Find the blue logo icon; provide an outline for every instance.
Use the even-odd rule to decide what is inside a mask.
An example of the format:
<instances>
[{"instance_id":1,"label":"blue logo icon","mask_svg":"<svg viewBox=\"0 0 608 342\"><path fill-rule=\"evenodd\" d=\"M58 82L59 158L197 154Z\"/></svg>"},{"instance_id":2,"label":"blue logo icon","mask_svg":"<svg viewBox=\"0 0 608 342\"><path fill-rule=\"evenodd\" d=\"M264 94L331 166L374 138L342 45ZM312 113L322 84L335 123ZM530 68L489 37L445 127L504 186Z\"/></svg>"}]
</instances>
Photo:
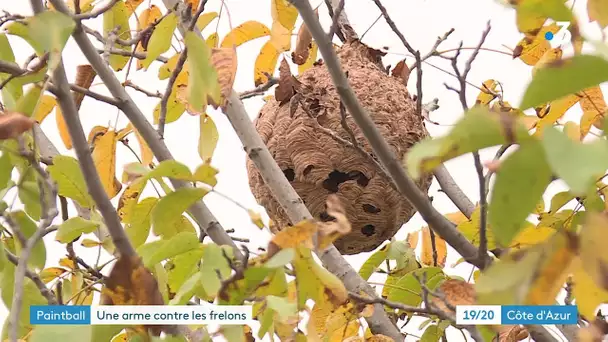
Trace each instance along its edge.
<instances>
[{"instance_id":1,"label":"blue logo icon","mask_svg":"<svg viewBox=\"0 0 608 342\"><path fill-rule=\"evenodd\" d=\"M551 32L546 32L545 35L545 39L548 40L552 40L554 36L555 35Z\"/></svg>"}]
</instances>

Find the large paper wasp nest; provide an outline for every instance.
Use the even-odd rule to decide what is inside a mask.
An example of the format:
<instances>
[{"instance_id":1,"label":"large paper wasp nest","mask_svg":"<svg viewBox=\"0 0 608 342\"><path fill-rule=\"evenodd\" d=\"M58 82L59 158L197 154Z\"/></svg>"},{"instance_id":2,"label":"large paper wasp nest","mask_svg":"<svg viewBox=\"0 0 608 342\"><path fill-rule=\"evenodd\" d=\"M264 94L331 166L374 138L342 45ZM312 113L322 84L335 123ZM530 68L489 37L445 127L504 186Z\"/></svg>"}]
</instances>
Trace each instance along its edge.
<instances>
[{"instance_id":1,"label":"large paper wasp nest","mask_svg":"<svg viewBox=\"0 0 608 342\"><path fill-rule=\"evenodd\" d=\"M336 194L347 212L347 216L352 225L352 232L336 240L334 244L342 254L354 254L373 250L391 237L414 215L415 211L410 203L394 189L371 158L375 158L368 143L350 115L346 112L346 123L356 140L356 145L365 152L367 156L353 147L351 133L344 129L339 96L325 65L319 62L296 79L289 73L288 65L284 62L275 98L265 104L255 122L256 128L281 169L314 217L322 221L333 220L326 212L327 195ZM402 78L388 75L381 61L382 53L354 40L337 49L338 55L342 66L356 95L400 160L409 148L426 136L421 117L415 113L415 102L409 94ZM249 183L254 195L280 229L290 223L286 213L275 200L252 161L248 160ZM424 192L428 191L431 181L430 175L417 183ZM339 141L332 134L350 143Z\"/></svg>"}]
</instances>

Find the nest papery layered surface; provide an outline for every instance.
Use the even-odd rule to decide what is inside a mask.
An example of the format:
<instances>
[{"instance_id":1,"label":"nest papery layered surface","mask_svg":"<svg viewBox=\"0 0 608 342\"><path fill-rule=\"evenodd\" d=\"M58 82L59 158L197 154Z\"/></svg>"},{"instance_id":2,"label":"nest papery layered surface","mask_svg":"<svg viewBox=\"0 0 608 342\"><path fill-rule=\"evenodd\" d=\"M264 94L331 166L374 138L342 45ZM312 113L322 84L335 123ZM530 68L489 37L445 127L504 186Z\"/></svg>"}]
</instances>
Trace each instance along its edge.
<instances>
[{"instance_id":1,"label":"nest papery layered surface","mask_svg":"<svg viewBox=\"0 0 608 342\"><path fill-rule=\"evenodd\" d=\"M283 172L314 217L323 221L333 220L326 212L327 195L336 194L344 207L352 227L351 233L336 240L334 244L342 254L354 254L372 250L395 235L399 228L413 216L415 211L409 202L394 189L375 163L348 144L337 141L319 127L323 127L346 141L352 141L349 133L342 127L339 96L325 65L315 65L297 78L301 84L296 91L295 97L281 103L274 99L268 100L254 122L257 130ZM401 159L409 148L426 136L421 116L415 114L415 103L410 96L402 79L388 75L382 65L379 52L356 41L343 45L337 52L343 69L347 74L349 82L360 102L366 109L397 157ZM252 161L248 160L248 169L250 186L255 197L266 210L279 229L290 224L288 217L264 182ZM354 134L357 145L373 158L373 153L364 136L347 112L346 122ZM417 183L424 192L428 191L432 179L428 175Z\"/></svg>"}]
</instances>

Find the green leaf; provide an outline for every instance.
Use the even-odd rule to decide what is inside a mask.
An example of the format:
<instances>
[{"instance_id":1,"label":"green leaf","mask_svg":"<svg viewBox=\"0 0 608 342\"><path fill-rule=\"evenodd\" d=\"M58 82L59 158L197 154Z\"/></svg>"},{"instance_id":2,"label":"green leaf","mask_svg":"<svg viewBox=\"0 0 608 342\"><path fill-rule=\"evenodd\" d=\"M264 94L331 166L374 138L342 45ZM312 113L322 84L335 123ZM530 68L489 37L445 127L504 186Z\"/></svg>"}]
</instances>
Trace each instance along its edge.
<instances>
[{"instance_id":1,"label":"green leaf","mask_svg":"<svg viewBox=\"0 0 608 342\"><path fill-rule=\"evenodd\" d=\"M73 217L62 223L59 227L56 234L56 240L62 243L68 243L78 238L81 234L92 233L99 227L98 223L92 221L86 220L80 217Z\"/></svg>"},{"instance_id":2,"label":"green leaf","mask_svg":"<svg viewBox=\"0 0 608 342\"><path fill-rule=\"evenodd\" d=\"M608 80L608 61L598 56L586 55L578 55L571 58L562 60L539 69L535 74L525 93L519 109L526 109L540 105L567 95L575 93Z\"/></svg>"},{"instance_id":3,"label":"green leaf","mask_svg":"<svg viewBox=\"0 0 608 342\"><path fill-rule=\"evenodd\" d=\"M387 244L372 254L364 263L359 270L359 274L363 279L367 281L370 277L387 257L390 244Z\"/></svg>"},{"instance_id":4,"label":"green leaf","mask_svg":"<svg viewBox=\"0 0 608 342\"><path fill-rule=\"evenodd\" d=\"M203 161L207 161L211 159L217 145L219 138L219 134L216 126L214 122L210 116L206 115L199 115L200 123L200 127L199 142L198 149L199 155Z\"/></svg>"},{"instance_id":5,"label":"green leaf","mask_svg":"<svg viewBox=\"0 0 608 342\"><path fill-rule=\"evenodd\" d=\"M440 330L437 325L429 325L424 331L424 332L421 337L419 342L435 342L439 341L444 332Z\"/></svg>"},{"instance_id":6,"label":"green leaf","mask_svg":"<svg viewBox=\"0 0 608 342\"><path fill-rule=\"evenodd\" d=\"M267 307L275 311L278 315L280 320L284 321L297 314L298 311L296 302L290 302L287 298L270 295L266 297L266 303Z\"/></svg>"},{"instance_id":7,"label":"green leaf","mask_svg":"<svg viewBox=\"0 0 608 342\"><path fill-rule=\"evenodd\" d=\"M477 150L514 141L520 143L531 139L525 126L515 118L512 114L491 112L481 107L475 107L468 112L454 127L447 136L435 139L427 139L417 144L409 150L405 158L405 166L413 178L417 179L423 174L430 172L437 166L446 161Z\"/></svg>"},{"instance_id":8,"label":"green leaf","mask_svg":"<svg viewBox=\"0 0 608 342\"><path fill-rule=\"evenodd\" d=\"M23 181L18 187L18 195L21 202L23 203L25 211L31 218L35 220L39 220L41 216L41 196L39 188L38 183L33 181Z\"/></svg>"},{"instance_id":9,"label":"green leaf","mask_svg":"<svg viewBox=\"0 0 608 342\"><path fill-rule=\"evenodd\" d=\"M206 109L208 102L208 97L216 104L220 104L220 90L217 72L213 66L210 59L210 53L209 48L203 40L193 32L188 32L185 36L185 43L188 50L188 56L187 61L189 68L188 102L195 111L201 112Z\"/></svg>"},{"instance_id":10,"label":"green leaf","mask_svg":"<svg viewBox=\"0 0 608 342\"><path fill-rule=\"evenodd\" d=\"M53 158L53 165L47 166L51 177L57 184L59 195L72 199L82 206L87 208L91 208L95 205L89 193L77 159L71 157L58 155Z\"/></svg>"},{"instance_id":11,"label":"green leaf","mask_svg":"<svg viewBox=\"0 0 608 342\"><path fill-rule=\"evenodd\" d=\"M526 250L524 256L517 260L510 257L506 257L497 262L493 263L488 269L481 273L475 284L475 288L477 295L477 303L481 305L515 305L523 303L524 298L528 291L533 279L536 268L545 256L542 252L543 245L539 245Z\"/></svg>"},{"instance_id":12,"label":"green leaf","mask_svg":"<svg viewBox=\"0 0 608 342\"><path fill-rule=\"evenodd\" d=\"M168 271L168 284L171 291L176 293L183 286L185 281L195 272L198 270L198 262L203 258L203 249L197 248L176 256L166 264L169 264Z\"/></svg>"},{"instance_id":13,"label":"green leaf","mask_svg":"<svg viewBox=\"0 0 608 342\"><path fill-rule=\"evenodd\" d=\"M30 323L30 306L35 305L46 305L48 304L45 298L41 295L39 290L33 282L29 278L25 278L22 285L23 292L21 309L19 317L18 334L22 337L34 327ZM10 311L12 304L14 290L16 265L10 263L6 263L0 279L0 289L1 287L0 295L4 304ZM6 323L2 332L2 339L3 341L8 338Z\"/></svg>"},{"instance_id":14,"label":"green leaf","mask_svg":"<svg viewBox=\"0 0 608 342\"><path fill-rule=\"evenodd\" d=\"M104 38L108 39L110 32L116 29L118 37L124 40L127 40L131 39L131 35L129 23L129 11L124 2L119 0L112 8L103 14L103 28ZM112 54L109 58L110 66L116 71L122 70L128 62L129 57ZM130 51L130 46L123 46L116 44L116 48L126 51Z\"/></svg>"},{"instance_id":15,"label":"green leaf","mask_svg":"<svg viewBox=\"0 0 608 342\"><path fill-rule=\"evenodd\" d=\"M26 94L17 101L16 107L16 111L26 116L31 117L35 110L38 104L42 92L42 88L36 85L31 87Z\"/></svg>"},{"instance_id":16,"label":"green leaf","mask_svg":"<svg viewBox=\"0 0 608 342\"><path fill-rule=\"evenodd\" d=\"M294 248L288 248L286 249L282 249L271 257L268 261L264 263L264 267L273 268L281 267L293 261L295 254Z\"/></svg>"},{"instance_id":17,"label":"green leaf","mask_svg":"<svg viewBox=\"0 0 608 342\"><path fill-rule=\"evenodd\" d=\"M218 270L223 280L230 276L231 270L227 260L224 256L225 249L215 244L206 244L204 249L203 260L201 271L204 281L203 286L207 294L214 296L220 288L221 282L218 276Z\"/></svg>"},{"instance_id":18,"label":"green leaf","mask_svg":"<svg viewBox=\"0 0 608 342\"><path fill-rule=\"evenodd\" d=\"M440 267L426 267L424 268L418 269L408 273L399 279L391 291L387 299L393 301L408 305L417 306L422 303L422 296L421 298L422 288L420 282L414 275L415 275L422 279L422 275L426 273L427 284L426 285L429 289L433 290L440 280L444 279L445 276Z\"/></svg>"},{"instance_id":19,"label":"green leaf","mask_svg":"<svg viewBox=\"0 0 608 342\"><path fill-rule=\"evenodd\" d=\"M136 204L133 210L128 223L125 228L126 233L134 248L137 248L146 242L146 241L149 236L151 225L151 213L158 201L158 199L153 197L149 197Z\"/></svg>"},{"instance_id":20,"label":"green leaf","mask_svg":"<svg viewBox=\"0 0 608 342\"><path fill-rule=\"evenodd\" d=\"M32 18L28 25L29 33L34 43L42 51L49 52L49 70L54 70L61 60L61 54L66 43L75 28L75 21L69 16L57 11L45 11L38 14Z\"/></svg>"},{"instance_id":21,"label":"green leaf","mask_svg":"<svg viewBox=\"0 0 608 342\"><path fill-rule=\"evenodd\" d=\"M15 108L18 100L23 94L22 87L16 83L14 79L7 84L1 89L2 100L5 106L10 109ZM15 57L9 41L5 34L0 34L0 60L8 62L15 62ZM0 82L6 81L10 76L10 74L0 73ZM6 28L8 29L9 24Z\"/></svg>"},{"instance_id":22,"label":"green leaf","mask_svg":"<svg viewBox=\"0 0 608 342\"><path fill-rule=\"evenodd\" d=\"M90 342L104 342L111 341L112 337L120 333L125 327L120 325L92 325L91 328L92 329L91 338Z\"/></svg>"},{"instance_id":23,"label":"green leaf","mask_svg":"<svg viewBox=\"0 0 608 342\"><path fill-rule=\"evenodd\" d=\"M147 267L151 267L160 262L186 252L190 251L199 247L199 243L198 238L195 233L183 232L177 234L168 240L162 240L142 245L137 250L143 260L144 265Z\"/></svg>"},{"instance_id":24,"label":"green leaf","mask_svg":"<svg viewBox=\"0 0 608 342\"><path fill-rule=\"evenodd\" d=\"M218 170L210 165L206 163L199 166L195 171L193 175L192 180L201 182L213 187L217 184L216 174L218 174Z\"/></svg>"},{"instance_id":25,"label":"green leaf","mask_svg":"<svg viewBox=\"0 0 608 342\"><path fill-rule=\"evenodd\" d=\"M31 342L41 342L56 341L69 342L90 341L92 336L92 326L88 325L38 325L34 330L29 340Z\"/></svg>"},{"instance_id":26,"label":"green leaf","mask_svg":"<svg viewBox=\"0 0 608 342\"><path fill-rule=\"evenodd\" d=\"M22 211L15 211L9 214L15 222L18 224L19 228L25 237L28 238L32 236L37 231L37 227L35 222ZM33 249L27 264L32 268L44 269L46 261L46 250L43 239L40 239ZM18 240L16 240L15 244L17 254L19 254L22 248Z\"/></svg>"},{"instance_id":27,"label":"green leaf","mask_svg":"<svg viewBox=\"0 0 608 342\"><path fill-rule=\"evenodd\" d=\"M156 26L151 36L147 46L147 54L146 59L142 60L143 67L147 69L152 62L159 56L170 48L173 35L178 23L178 16L173 12L163 18L160 23Z\"/></svg>"},{"instance_id":28,"label":"green leaf","mask_svg":"<svg viewBox=\"0 0 608 342\"><path fill-rule=\"evenodd\" d=\"M9 153L4 152L0 157L0 189L5 189L9 184L9 180L11 180L12 171L13 169L13 165L8 154Z\"/></svg>"},{"instance_id":29,"label":"green leaf","mask_svg":"<svg viewBox=\"0 0 608 342\"><path fill-rule=\"evenodd\" d=\"M523 145L503 162L497 172L496 179L489 206L489 223L496 240L504 246L509 246L512 240L525 225L527 217L534 209L551 180L551 171L546 161L541 143L535 141L528 144Z\"/></svg>"},{"instance_id":30,"label":"green leaf","mask_svg":"<svg viewBox=\"0 0 608 342\"><path fill-rule=\"evenodd\" d=\"M182 213L208 193L208 189L196 188L180 188L175 191L166 195L160 199L152 211L152 223L155 234L162 235L168 233L165 227L170 227L180 220Z\"/></svg>"},{"instance_id":31,"label":"green leaf","mask_svg":"<svg viewBox=\"0 0 608 342\"><path fill-rule=\"evenodd\" d=\"M203 278L201 272L196 272L190 276L183 284L178 290L175 295L171 300L169 304L172 305L185 305L195 293L197 288L201 283Z\"/></svg>"},{"instance_id":32,"label":"green leaf","mask_svg":"<svg viewBox=\"0 0 608 342\"><path fill-rule=\"evenodd\" d=\"M168 98L167 106L167 110L165 123L168 124L174 122L179 119L186 110L185 106L177 97L178 86L176 84L173 88ZM154 109L153 114L153 123L158 125L160 114L161 109L160 100Z\"/></svg>"},{"instance_id":33,"label":"green leaf","mask_svg":"<svg viewBox=\"0 0 608 342\"><path fill-rule=\"evenodd\" d=\"M240 325L221 325L220 328L222 334L228 342L245 342L246 340L245 338L244 327Z\"/></svg>"},{"instance_id":34,"label":"green leaf","mask_svg":"<svg viewBox=\"0 0 608 342\"><path fill-rule=\"evenodd\" d=\"M549 211L552 213L556 212L569 202L575 198L576 196L569 191L563 191L556 194L552 197Z\"/></svg>"},{"instance_id":35,"label":"green leaf","mask_svg":"<svg viewBox=\"0 0 608 342\"><path fill-rule=\"evenodd\" d=\"M585 195L593 187L598 177L604 174L608 166L608 146L604 140L600 140L587 144L578 143L570 139L564 134L552 128L544 132L542 141L549 164L556 175L563 179L570 188L571 192L577 195Z\"/></svg>"}]
</instances>

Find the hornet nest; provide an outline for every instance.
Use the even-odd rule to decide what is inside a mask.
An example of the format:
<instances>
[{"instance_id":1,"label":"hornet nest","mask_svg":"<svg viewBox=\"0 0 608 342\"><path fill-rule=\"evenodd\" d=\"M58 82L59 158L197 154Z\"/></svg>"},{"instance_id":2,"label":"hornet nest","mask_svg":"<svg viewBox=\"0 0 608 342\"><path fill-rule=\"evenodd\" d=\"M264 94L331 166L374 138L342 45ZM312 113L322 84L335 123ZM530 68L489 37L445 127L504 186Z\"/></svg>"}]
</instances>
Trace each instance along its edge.
<instances>
[{"instance_id":1,"label":"hornet nest","mask_svg":"<svg viewBox=\"0 0 608 342\"><path fill-rule=\"evenodd\" d=\"M256 128L265 144L291 184L315 218L322 221L334 220L326 211L327 195L336 194L344 207L353 230L333 243L342 254L350 254L371 251L390 238L415 214L415 210L409 202L392 187L390 182L369 157L376 159L362 132L341 105L340 99L326 66L319 62L296 78L290 74L288 63L283 60L280 69L280 80L274 97L264 105L255 121ZM403 78L388 75L381 59L383 53L354 40L336 49L343 68L355 93L399 159L416 143L427 136L421 116L416 114L415 102L407 91ZM252 161L248 160L247 165L251 190L260 204L265 207L270 217L280 228L290 224L288 217L264 182ZM427 192L431 182L430 174L417 183L422 191ZM370 156L365 156L352 145L351 133L356 139L356 145ZM351 143L346 144L332 137L331 133ZM343 113L350 133L341 123Z\"/></svg>"}]
</instances>

